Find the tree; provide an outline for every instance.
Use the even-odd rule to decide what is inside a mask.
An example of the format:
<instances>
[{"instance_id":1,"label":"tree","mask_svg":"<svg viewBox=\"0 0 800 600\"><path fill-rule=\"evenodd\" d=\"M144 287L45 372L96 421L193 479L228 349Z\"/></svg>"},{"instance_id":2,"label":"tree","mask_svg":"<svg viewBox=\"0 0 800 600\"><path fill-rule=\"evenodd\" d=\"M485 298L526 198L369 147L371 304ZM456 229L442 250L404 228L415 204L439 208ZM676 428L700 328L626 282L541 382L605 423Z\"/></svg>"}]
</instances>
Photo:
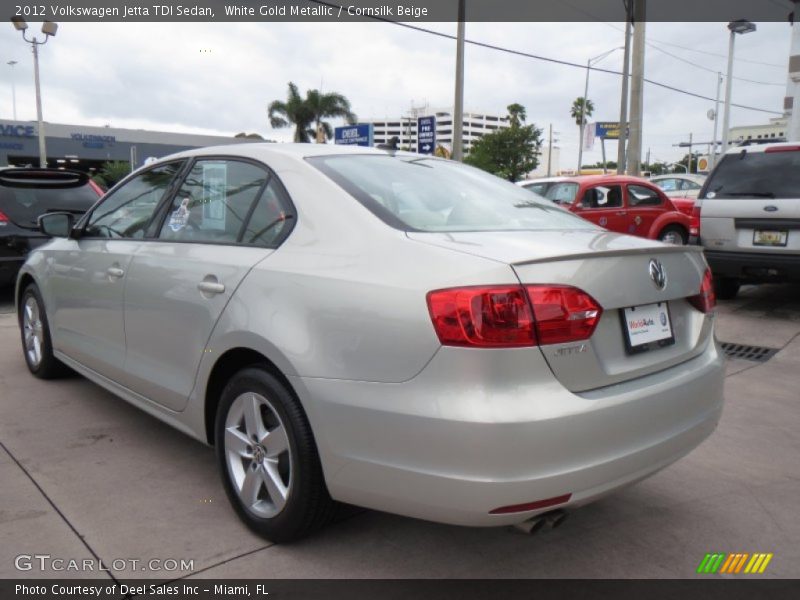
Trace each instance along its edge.
<instances>
[{"instance_id":1,"label":"tree","mask_svg":"<svg viewBox=\"0 0 800 600\"><path fill-rule=\"evenodd\" d=\"M313 115L316 141L320 144L333 137L333 131L329 123L323 120L329 118L342 118L349 124L354 124L357 116L351 111L350 103L346 97L337 93L322 93L318 90L308 90L306 97L306 103Z\"/></svg>"},{"instance_id":2,"label":"tree","mask_svg":"<svg viewBox=\"0 0 800 600\"><path fill-rule=\"evenodd\" d=\"M582 111L584 104L584 98L581 97L576 98L571 107L570 112L571 117L576 121L576 125L580 127L582 118ZM593 114L594 106L593 102L588 98L585 103L585 112L583 116L583 123L587 122L589 117Z\"/></svg>"},{"instance_id":3,"label":"tree","mask_svg":"<svg viewBox=\"0 0 800 600\"><path fill-rule=\"evenodd\" d=\"M293 141L306 143L314 139L318 142L322 143L333 137L333 131L329 123L324 119L333 118L343 118L349 123L355 123L356 115L351 111L350 104L346 97L336 92L324 93L314 89L306 91L305 99L301 96L297 87L293 82L289 82L287 101L275 100L269 104L268 109L270 124L273 128L279 128L295 126Z\"/></svg>"},{"instance_id":4,"label":"tree","mask_svg":"<svg viewBox=\"0 0 800 600\"><path fill-rule=\"evenodd\" d=\"M480 138L474 144L464 162L489 172L513 182L520 179L537 166L542 142L542 130L532 125L524 125L526 115L524 107L518 104L508 105L510 127L497 130Z\"/></svg>"},{"instance_id":5,"label":"tree","mask_svg":"<svg viewBox=\"0 0 800 600\"><path fill-rule=\"evenodd\" d=\"M288 83L288 95L286 101L275 100L269 104L268 109L270 124L273 128L283 128L291 125L295 126L293 141L307 143L315 133L311 127L315 119L313 112L306 102L300 95L297 86L292 82Z\"/></svg>"},{"instance_id":6,"label":"tree","mask_svg":"<svg viewBox=\"0 0 800 600\"><path fill-rule=\"evenodd\" d=\"M113 186L131 173L131 167L129 162L125 161L109 161L104 163L103 167L92 178L98 185L104 189L108 189Z\"/></svg>"}]
</instances>

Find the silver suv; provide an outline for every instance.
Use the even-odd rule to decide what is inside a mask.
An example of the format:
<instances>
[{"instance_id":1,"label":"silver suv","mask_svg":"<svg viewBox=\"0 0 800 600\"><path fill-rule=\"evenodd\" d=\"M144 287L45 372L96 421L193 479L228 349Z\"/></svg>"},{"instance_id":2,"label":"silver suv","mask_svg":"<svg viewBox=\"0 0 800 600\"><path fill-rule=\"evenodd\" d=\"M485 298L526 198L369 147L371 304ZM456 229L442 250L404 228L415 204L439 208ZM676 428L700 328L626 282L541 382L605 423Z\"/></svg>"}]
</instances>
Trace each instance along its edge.
<instances>
[{"instance_id":1,"label":"silver suv","mask_svg":"<svg viewBox=\"0 0 800 600\"><path fill-rule=\"evenodd\" d=\"M709 177L700 193L695 209L700 211L701 222L699 243L705 247L705 254L714 276L715 287L718 298L729 299L735 297L741 283L758 283L800 280L800 143L795 142L733 148L727 152Z\"/></svg>"}]
</instances>

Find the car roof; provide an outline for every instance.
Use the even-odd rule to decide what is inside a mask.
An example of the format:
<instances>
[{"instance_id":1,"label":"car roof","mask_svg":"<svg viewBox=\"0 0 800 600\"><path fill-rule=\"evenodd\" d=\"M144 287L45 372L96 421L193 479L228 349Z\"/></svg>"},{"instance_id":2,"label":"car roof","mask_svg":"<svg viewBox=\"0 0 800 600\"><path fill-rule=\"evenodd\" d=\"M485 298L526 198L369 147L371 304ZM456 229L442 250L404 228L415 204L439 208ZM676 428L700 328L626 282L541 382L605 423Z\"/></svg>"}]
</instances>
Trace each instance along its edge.
<instances>
[{"instance_id":1,"label":"car roof","mask_svg":"<svg viewBox=\"0 0 800 600\"><path fill-rule=\"evenodd\" d=\"M566 180L567 178L563 176L558 176L556 177L547 177L533 178L517 181L517 185L523 186L527 184L539 183L543 183L558 182Z\"/></svg>"},{"instance_id":2,"label":"car roof","mask_svg":"<svg viewBox=\"0 0 800 600\"><path fill-rule=\"evenodd\" d=\"M752 153L765 152L773 148L783 148L800 150L800 142L778 142L774 143L761 144L745 146L736 146L728 149L724 154L737 154L743 152Z\"/></svg>"},{"instance_id":3,"label":"car roof","mask_svg":"<svg viewBox=\"0 0 800 600\"><path fill-rule=\"evenodd\" d=\"M691 173L692 174L682 173L674 173L670 174L664 174L651 177L650 180L653 181L665 179L686 179L700 183L706 179L707 175L702 175Z\"/></svg>"},{"instance_id":4,"label":"car roof","mask_svg":"<svg viewBox=\"0 0 800 600\"><path fill-rule=\"evenodd\" d=\"M607 174L605 175L583 175L564 178L565 181L571 181L588 184L605 183L635 183L639 184L644 183L649 183L649 180L639 177L627 175L613 174Z\"/></svg>"}]
</instances>

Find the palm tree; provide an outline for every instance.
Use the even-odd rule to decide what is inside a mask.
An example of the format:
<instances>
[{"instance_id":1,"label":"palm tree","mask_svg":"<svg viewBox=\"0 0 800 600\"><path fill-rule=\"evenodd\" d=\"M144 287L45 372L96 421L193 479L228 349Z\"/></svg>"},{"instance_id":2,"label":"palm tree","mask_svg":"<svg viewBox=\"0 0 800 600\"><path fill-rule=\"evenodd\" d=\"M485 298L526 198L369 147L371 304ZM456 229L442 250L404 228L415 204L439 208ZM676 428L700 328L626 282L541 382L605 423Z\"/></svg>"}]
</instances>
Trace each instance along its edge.
<instances>
[{"instance_id":1,"label":"palm tree","mask_svg":"<svg viewBox=\"0 0 800 600\"><path fill-rule=\"evenodd\" d=\"M323 119L329 118L344 118L348 124L354 124L357 116L351 111L350 104L346 97L335 92L323 93L315 89L307 91L305 103L313 115L313 121L315 125L315 135L317 143L322 143L333 137L333 131L329 123Z\"/></svg>"},{"instance_id":2,"label":"palm tree","mask_svg":"<svg viewBox=\"0 0 800 600\"><path fill-rule=\"evenodd\" d=\"M270 124L273 128L282 128L295 124L294 141L307 143L315 133L311 126L315 120L315 115L305 100L300 96L297 86L292 82L288 83L288 96L286 101L275 100L269 104L268 109Z\"/></svg>"},{"instance_id":3,"label":"palm tree","mask_svg":"<svg viewBox=\"0 0 800 600\"><path fill-rule=\"evenodd\" d=\"M526 111L525 107L517 103L513 103L507 107L509 118L510 125L513 127L519 127L526 119Z\"/></svg>"},{"instance_id":4,"label":"palm tree","mask_svg":"<svg viewBox=\"0 0 800 600\"><path fill-rule=\"evenodd\" d=\"M570 114L573 119L575 119L576 125L581 126L582 117L582 110L584 106L584 97L577 97L573 103L570 110ZM593 113L594 107L593 103L590 99L586 99L585 104L585 112L583 115L584 124Z\"/></svg>"}]
</instances>

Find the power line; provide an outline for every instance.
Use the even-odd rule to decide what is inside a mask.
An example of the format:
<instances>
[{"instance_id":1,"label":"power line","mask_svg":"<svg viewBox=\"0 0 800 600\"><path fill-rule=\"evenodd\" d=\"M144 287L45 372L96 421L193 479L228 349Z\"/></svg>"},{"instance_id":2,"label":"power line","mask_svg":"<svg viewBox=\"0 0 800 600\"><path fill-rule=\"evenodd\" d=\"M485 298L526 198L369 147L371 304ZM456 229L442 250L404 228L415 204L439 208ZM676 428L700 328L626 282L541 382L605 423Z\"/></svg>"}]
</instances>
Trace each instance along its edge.
<instances>
[{"instance_id":1,"label":"power line","mask_svg":"<svg viewBox=\"0 0 800 600\"><path fill-rule=\"evenodd\" d=\"M624 74L619 71L588 66L561 59L552 58L494 45L489 43L466 39L464 43L476 46L551 63L599 72L621 76ZM378 16L364 16L370 19L386 23L451 40L456 40L456 36ZM658 87L700 99L715 102L716 99L643 77L645 82ZM730 106L748 110L778 115L783 115L783 112L738 104L732 102ZM312 3L338 8L339 5L326 2L322 0L305 0Z\"/></svg>"}]
</instances>

